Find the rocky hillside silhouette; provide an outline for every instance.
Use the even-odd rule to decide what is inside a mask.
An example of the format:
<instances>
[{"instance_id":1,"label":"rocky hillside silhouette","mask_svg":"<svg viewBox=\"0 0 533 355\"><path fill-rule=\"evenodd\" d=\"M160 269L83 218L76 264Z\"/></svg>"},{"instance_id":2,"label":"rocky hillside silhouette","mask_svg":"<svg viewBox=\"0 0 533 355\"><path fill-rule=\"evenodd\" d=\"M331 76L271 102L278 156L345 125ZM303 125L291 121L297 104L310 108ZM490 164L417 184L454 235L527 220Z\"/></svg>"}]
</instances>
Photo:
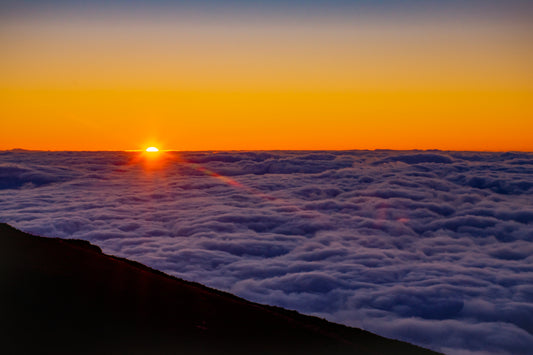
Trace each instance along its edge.
<instances>
[{"instance_id":1,"label":"rocky hillside silhouette","mask_svg":"<svg viewBox=\"0 0 533 355\"><path fill-rule=\"evenodd\" d=\"M403 342L387 339L365 331L336 324L280 308L253 303L230 294L176 278L129 260L103 254L99 248L85 241L38 237L21 232L5 224L0 224L0 325L0 346L5 354L43 353L212 354L436 354L430 351Z\"/></svg>"}]
</instances>

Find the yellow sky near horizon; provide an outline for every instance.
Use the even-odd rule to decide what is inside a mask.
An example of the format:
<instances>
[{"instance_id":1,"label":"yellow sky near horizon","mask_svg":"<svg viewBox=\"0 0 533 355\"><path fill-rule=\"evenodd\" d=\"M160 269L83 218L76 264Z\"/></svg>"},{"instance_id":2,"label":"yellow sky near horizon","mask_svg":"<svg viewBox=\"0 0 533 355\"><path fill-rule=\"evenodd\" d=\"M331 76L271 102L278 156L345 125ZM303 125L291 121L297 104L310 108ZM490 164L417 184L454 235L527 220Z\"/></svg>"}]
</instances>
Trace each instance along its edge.
<instances>
[{"instance_id":1,"label":"yellow sky near horizon","mask_svg":"<svg viewBox=\"0 0 533 355\"><path fill-rule=\"evenodd\" d=\"M301 22L203 22L192 19L154 21L130 19L119 22L108 19L78 21L68 18L3 23L0 27L0 47L4 54L0 59L0 149L20 148L54 150L111 150L140 149L148 145L178 150L267 149L376 149L533 150L530 134L533 129L533 51L524 24L439 21L376 22L371 20Z\"/></svg>"}]
</instances>

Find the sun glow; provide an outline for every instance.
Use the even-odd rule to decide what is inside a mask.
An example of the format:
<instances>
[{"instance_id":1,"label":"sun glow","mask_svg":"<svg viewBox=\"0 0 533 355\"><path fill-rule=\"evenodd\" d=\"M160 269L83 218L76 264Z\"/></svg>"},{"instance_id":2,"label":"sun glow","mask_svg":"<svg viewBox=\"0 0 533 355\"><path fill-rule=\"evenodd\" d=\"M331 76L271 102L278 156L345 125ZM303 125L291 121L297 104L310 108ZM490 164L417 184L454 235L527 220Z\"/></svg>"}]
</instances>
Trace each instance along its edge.
<instances>
[{"instance_id":1,"label":"sun glow","mask_svg":"<svg viewBox=\"0 0 533 355\"><path fill-rule=\"evenodd\" d=\"M173 160L173 156L166 151L153 146L150 146L142 150L138 151L138 153L131 156L130 164L140 164L145 172L152 172L156 171L163 170L167 164Z\"/></svg>"}]
</instances>

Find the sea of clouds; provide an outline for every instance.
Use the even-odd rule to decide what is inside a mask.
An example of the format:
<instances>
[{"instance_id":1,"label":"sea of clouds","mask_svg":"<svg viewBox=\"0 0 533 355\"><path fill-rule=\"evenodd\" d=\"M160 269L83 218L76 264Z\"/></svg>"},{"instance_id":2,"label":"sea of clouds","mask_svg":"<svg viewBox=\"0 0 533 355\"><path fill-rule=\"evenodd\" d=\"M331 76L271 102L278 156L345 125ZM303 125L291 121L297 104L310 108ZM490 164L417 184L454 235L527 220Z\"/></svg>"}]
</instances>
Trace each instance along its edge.
<instances>
[{"instance_id":1,"label":"sea of clouds","mask_svg":"<svg viewBox=\"0 0 533 355\"><path fill-rule=\"evenodd\" d=\"M0 221L41 236L87 239L111 254L133 259L165 272L237 294L249 300L285 307L452 354L531 354L533 347L533 154L423 151L294 151L234 152L166 152L155 158L139 152L51 152L5 151L0 152Z\"/></svg>"}]
</instances>

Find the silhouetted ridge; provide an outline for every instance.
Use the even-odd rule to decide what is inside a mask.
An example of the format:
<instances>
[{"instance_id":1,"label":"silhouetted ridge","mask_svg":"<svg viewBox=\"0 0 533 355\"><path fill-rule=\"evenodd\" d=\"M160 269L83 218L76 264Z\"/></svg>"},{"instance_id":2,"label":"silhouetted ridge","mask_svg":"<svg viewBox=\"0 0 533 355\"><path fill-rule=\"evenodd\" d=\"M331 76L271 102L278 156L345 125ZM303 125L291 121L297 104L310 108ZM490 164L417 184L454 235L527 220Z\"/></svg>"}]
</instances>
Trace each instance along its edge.
<instances>
[{"instance_id":1,"label":"silhouetted ridge","mask_svg":"<svg viewBox=\"0 0 533 355\"><path fill-rule=\"evenodd\" d=\"M387 339L359 329L348 327L280 308L252 303L227 293L175 278L135 262L103 254L99 248L86 241L36 237L19 231L6 224L0 224L0 274L1 280L0 299L2 307L1 322L1 344L6 353L161 353L188 354L211 353L248 354L435 354L430 351L403 342Z\"/></svg>"}]
</instances>

